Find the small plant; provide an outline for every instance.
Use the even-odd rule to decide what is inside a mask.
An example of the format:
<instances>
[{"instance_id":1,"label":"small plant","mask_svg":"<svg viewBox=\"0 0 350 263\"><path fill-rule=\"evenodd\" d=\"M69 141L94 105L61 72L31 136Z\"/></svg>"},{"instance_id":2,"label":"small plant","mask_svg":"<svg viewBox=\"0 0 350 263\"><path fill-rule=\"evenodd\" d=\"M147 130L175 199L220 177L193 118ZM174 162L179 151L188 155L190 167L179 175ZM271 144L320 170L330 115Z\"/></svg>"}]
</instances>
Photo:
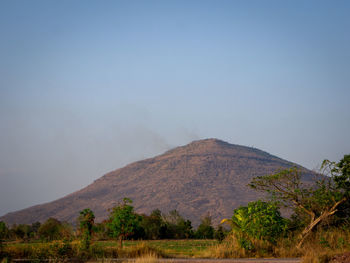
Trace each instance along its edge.
<instances>
[{"instance_id":1,"label":"small plant","mask_svg":"<svg viewBox=\"0 0 350 263\"><path fill-rule=\"evenodd\" d=\"M322 247L325 247L330 248L330 245L328 241L323 237L321 237L319 242Z\"/></svg>"},{"instance_id":2,"label":"small plant","mask_svg":"<svg viewBox=\"0 0 350 263\"><path fill-rule=\"evenodd\" d=\"M337 248L342 248L340 249L344 248L345 244L345 240L344 237L338 237L337 244Z\"/></svg>"},{"instance_id":3,"label":"small plant","mask_svg":"<svg viewBox=\"0 0 350 263\"><path fill-rule=\"evenodd\" d=\"M238 244L239 244L241 248L248 250L253 250L254 248L254 246L251 240L245 238L241 238L239 239L238 240Z\"/></svg>"}]
</instances>

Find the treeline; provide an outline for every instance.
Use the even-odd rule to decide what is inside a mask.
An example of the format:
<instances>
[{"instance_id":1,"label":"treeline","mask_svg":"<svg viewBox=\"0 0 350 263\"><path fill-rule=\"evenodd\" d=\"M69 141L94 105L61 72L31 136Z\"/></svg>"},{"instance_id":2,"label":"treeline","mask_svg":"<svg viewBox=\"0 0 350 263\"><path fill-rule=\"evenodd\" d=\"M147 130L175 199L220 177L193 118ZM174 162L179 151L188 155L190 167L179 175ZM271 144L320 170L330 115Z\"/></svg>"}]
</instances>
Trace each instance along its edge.
<instances>
[{"instance_id":1,"label":"treeline","mask_svg":"<svg viewBox=\"0 0 350 263\"><path fill-rule=\"evenodd\" d=\"M41 239L46 241L57 240L70 239L74 237L75 233L72 225L66 222L61 222L54 218L50 218L43 223L37 222L30 224L15 224L10 227L4 222L0 221L0 241L17 240L28 241Z\"/></svg>"},{"instance_id":2,"label":"treeline","mask_svg":"<svg viewBox=\"0 0 350 263\"><path fill-rule=\"evenodd\" d=\"M176 209L164 214L158 208L149 215L133 213L135 216L134 228L124 238L130 240L146 240L169 239L214 239L223 240L228 232L220 225L214 228L211 217L209 215L202 218L199 226L195 230L190 220L184 218ZM75 227L67 222L62 222L54 218L48 218L44 223L37 222L30 224L15 224L10 227L0 220L0 238L2 241L11 240L31 241L36 240L48 241L80 238L83 233L83 226L80 226L82 220L81 217L76 219L79 226ZM92 222L91 238L95 240L106 240L113 237L113 228L111 225L111 218L99 223Z\"/></svg>"}]
</instances>

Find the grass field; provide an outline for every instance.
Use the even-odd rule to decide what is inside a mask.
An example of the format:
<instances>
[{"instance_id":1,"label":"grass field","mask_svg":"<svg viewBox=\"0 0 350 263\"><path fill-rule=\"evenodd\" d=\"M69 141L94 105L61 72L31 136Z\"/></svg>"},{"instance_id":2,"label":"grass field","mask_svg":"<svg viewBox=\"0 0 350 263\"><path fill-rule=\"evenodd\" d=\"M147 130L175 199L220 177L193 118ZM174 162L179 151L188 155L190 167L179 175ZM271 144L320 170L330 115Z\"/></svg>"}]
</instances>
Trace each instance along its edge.
<instances>
[{"instance_id":1,"label":"grass field","mask_svg":"<svg viewBox=\"0 0 350 263\"><path fill-rule=\"evenodd\" d=\"M134 257L144 253L155 253L162 257L181 258L185 258L194 257L199 258L204 256L204 252L209 248L218 244L218 241L214 240L160 240L138 241L124 241L122 250L119 249L119 242L113 240L92 242L90 254L94 257L100 258L107 257ZM68 248L63 242L58 241L54 242L48 242L44 243L40 242L21 243L19 242L5 243L3 249L14 258L27 258L59 256L65 256L79 254L79 241L74 241L70 243Z\"/></svg>"},{"instance_id":2,"label":"grass field","mask_svg":"<svg viewBox=\"0 0 350 263\"><path fill-rule=\"evenodd\" d=\"M2 254L4 258L15 259L31 259L39 261L43 259L58 260L64 260L77 258L93 260L117 258L141 258L149 256L157 258L234 258L257 257L274 257L278 258L295 257L302 257L302 262L306 263L327 262L335 255L344 253L350 251L350 246L349 239L350 232L343 232L338 231L332 232L320 232L309 238L302 250L298 251L287 237L279 241L277 246L272 246L266 247L266 244L254 243L256 248L254 251L247 251L239 247L230 240L226 240L221 243L215 240L159 240L137 241L125 241L123 244L123 249L119 249L119 242L114 240L100 241L93 241L89 250L81 250L81 246L80 241L76 240L71 242L66 241L40 242L5 242L0 250L0 259Z\"/></svg>"},{"instance_id":3,"label":"grass field","mask_svg":"<svg viewBox=\"0 0 350 263\"><path fill-rule=\"evenodd\" d=\"M167 255L171 257L201 257L206 249L210 247L218 244L218 241L214 240L149 240L147 241L125 241L123 244L124 248L128 248L135 247L141 244L145 244L150 247L154 248L163 252ZM115 241L97 241L93 242L94 246L101 248L108 247L118 247L118 243Z\"/></svg>"},{"instance_id":4,"label":"grass field","mask_svg":"<svg viewBox=\"0 0 350 263\"><path fill-rule=\"evenodd\" d=\"M218 244L218 241L214 240L152 240L148 241L142 241L151 247L158 249L173 257L200 257L203 255L203 251L210 247ZM125 247L132 246L141 241L129 241L125 242Z\"/></svg>"}]
</instances>

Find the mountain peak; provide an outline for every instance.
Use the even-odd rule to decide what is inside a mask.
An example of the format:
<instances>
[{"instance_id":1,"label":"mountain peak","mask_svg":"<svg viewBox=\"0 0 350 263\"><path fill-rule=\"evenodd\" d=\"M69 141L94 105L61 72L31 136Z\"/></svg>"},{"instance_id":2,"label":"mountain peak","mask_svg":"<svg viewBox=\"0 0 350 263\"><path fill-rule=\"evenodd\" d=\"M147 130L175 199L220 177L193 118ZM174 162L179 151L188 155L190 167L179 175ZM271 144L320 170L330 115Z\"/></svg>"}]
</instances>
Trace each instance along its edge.
<instances>
[{"instance_id":1,"label":"mountain peak","mask_svg":"<svg viewBox=\"0 0 350 263\"><path fill-rule=\"evenodd\" d=\"M186 145L177 147L170 150L161 156L168 156L170 155L174 156L189 155L208 155L212 154L217 155L232 155L249 157L257 157L264 158L262 157L271 158L279 158L271 155L268 153L255 148L234 144L229 143L215 138L210 138L206 139L196 140Z\"/></svg>"},{"instance_id":2,"label":"mountain peak","mask_svg":"<svg viewBox=\"0 0 350 263\"><path fill-rule=\"evenodd\" d=\"M222 140L220 140L216 138L206 138L208 139L195 140L188 144L189 145L202 145L213 146L217 146L226 147L231 145L233 145L229 143Z\"/></svg>"},{"instance_id":3,"label":"mountain peak","mask_svg":"<svg viewBox=\"0 0 350 263\"><path fill-rule=\"evenodd\" d=\"M222 150L229 147L233 146L235 146L224 141L214 138L207 138L209 139L205 139L197 140L193 141L188 144L174 148L165 153L167 154L172 153L182 153L186 152L189 153L193 153L197 152L200 153L209 152L215 150Z\"/></svg>"}]
</instances>

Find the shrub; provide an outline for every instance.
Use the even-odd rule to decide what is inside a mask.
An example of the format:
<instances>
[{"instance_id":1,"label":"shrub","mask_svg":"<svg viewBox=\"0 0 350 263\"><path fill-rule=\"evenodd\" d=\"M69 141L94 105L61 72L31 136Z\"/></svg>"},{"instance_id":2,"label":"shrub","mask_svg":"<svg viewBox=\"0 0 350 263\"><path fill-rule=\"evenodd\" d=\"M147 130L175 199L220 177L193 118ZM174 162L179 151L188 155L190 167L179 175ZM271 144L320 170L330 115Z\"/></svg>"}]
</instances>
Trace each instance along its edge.
<instances>
[{"instance_id":1,"label":"shrub","mask_svg":"<svg viewBox=\"0 0 350 263\"><path fill-rule=\"evenodd\" d=\"M234 210L232 221L235 226L234 230L238 238L243 246L250 246L249 244L250 242L246 239L251 238L261 240L265 240L276 244L276 240L286 231L287 227L287 220L283 218L280 214L279 209L275 203L271 202L264 202L259 200L254 202L250 202L247 206L242 206Z\"/></svg>"}]
</instances>

